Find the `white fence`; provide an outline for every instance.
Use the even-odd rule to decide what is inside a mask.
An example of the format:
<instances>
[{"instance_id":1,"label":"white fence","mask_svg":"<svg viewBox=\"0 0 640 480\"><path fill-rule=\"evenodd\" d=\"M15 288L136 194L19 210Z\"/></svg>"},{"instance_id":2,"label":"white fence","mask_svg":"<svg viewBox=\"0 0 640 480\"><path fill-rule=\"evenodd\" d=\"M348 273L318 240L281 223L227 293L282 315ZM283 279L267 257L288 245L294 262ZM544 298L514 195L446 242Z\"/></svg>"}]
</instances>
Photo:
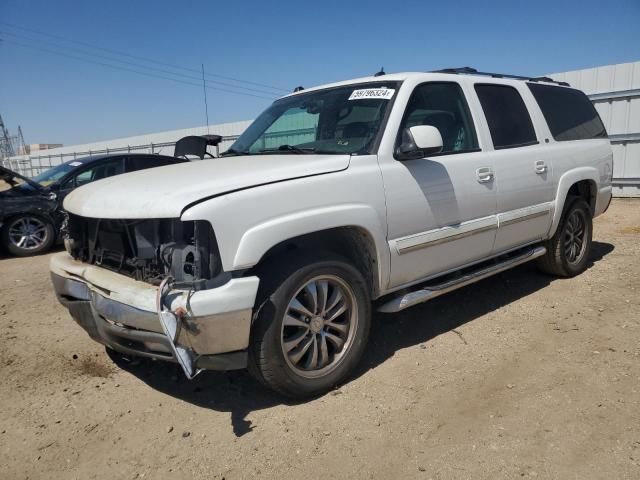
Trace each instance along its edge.
<instances>
[{"instance_id":1,"label":"white fence","mask_svg":"<svg viewBox=\"0 0 640 480\"><path fill-rule=\"evenodd\" d=\"M44 151L36 155L27 155L11 157L2 161L2 165L25 176L34 176L42 171L67 161L86 156L129 152L136 153L154 153L168 155L173 155L175 142L184 136L193 135L202 135L208 133L222 135L223 139L219 147L221 151L225 151L247 127L252 121L242 121L222 124L163 132L124 138L58 148Z\"/></svg>"}]
</instances>

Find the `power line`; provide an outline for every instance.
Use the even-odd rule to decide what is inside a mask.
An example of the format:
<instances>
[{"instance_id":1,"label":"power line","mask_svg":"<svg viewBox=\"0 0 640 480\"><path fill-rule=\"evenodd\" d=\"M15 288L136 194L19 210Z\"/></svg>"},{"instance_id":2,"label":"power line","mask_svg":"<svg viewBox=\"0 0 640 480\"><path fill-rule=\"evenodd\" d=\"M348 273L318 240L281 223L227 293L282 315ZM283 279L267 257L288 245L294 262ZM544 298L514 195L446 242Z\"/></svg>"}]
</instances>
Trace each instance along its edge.
<instances>
[{"instance_id":1,"label":"power line","mask_svg":"<svg viewBox=\"0 0 640 480\"><path fill-rule=\"evenodd\" d=\"M130 68L120 66L92 60L61 52L38 46L31 45L11 40L4 39L3 42L10 43L24 47L49 53L85 62L119 70L126 71L154 78L162 79L193 86L200 87L202 86L200 84L178 79L150 73L137 70ZM273 100L274 98L244 92L234 91L212 86L205 86L209 89L239 95L249 96L269 100Z\"/></svg>"},{"instance_id":2,"label":"power line","mask_svg":"<svg viewBox=\"0 0 640 480\"><path fill-rule=\"evenodd\" d=\"M100 58L112 62L116 62L142 69L149 70L153 70L165 74L177 76L199 82L201 78L196 76L188 75L142 64L119 59L115 59L110 57L89 52L79 49L66 46L54 45L45 44L43 48L54 47L60 49L64 49L76 53L94 58ZM276 95L275 92L268 91L247 87L240 85L235 85L213 80L208 82L226 87L244 90L266 95ZM9 35L23 41L27 41L34 42L38 45L42 45L42 40L29 37L11 32L0 32L0 34Z\"/></svg>"},{"instance_id":3,"label":"power line","mask_svg":"<svg viewBox=\"0 0 640 480\"><path fill-rule=\"evenodd\" d=\"M16 29L25 31L71 43L82 45L89 48L103 51L115 55L124 56L142 61L176 69L188 71L195 73L200 73L199 70L191 68L163 62L140 56L132 55L128 53L102 47L85 42L74 40L64 37L32 29L9 23L0 21L0 24ZM244 83L267 88L272 89L277 91L288 92L289 90L279 87L232 77L217 74L207 73L206 76L220 78L237 82Z\"/></svg>"}]
</instances>

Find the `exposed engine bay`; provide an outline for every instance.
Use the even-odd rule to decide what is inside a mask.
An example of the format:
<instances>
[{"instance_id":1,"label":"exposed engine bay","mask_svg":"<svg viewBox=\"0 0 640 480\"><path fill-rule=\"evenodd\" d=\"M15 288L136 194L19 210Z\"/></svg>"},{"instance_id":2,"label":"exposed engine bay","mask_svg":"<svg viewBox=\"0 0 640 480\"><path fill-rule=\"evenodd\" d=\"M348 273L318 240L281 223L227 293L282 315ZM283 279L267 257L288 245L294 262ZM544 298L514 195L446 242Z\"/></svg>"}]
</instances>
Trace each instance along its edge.
<instances>
[{"instance_id":1,"label":"exposed engine bay","mask_svg":"<svg viewBox=\"0 0 640 480\"><path fill-rule=\"evenodd\" d=\"M68 214L68 218L64 227L65 247L71 256L77 260L102 267L154 285L159 285L167 276L196 290L204 288L220 273L219 256L213 230L209 222L200 220L183 222L179 219L147 219L141 220L97 219Z\"/></svg>"}]
</instances>

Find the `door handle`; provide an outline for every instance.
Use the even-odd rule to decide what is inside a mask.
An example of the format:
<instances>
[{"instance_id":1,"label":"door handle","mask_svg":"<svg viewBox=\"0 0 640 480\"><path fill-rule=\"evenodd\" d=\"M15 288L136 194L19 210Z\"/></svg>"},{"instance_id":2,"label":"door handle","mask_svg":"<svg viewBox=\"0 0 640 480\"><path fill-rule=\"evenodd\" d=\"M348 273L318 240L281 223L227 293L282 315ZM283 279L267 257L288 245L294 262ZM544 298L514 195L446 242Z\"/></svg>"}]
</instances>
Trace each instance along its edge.
<instances>
[{"instance_id":1,"label":"door handle","mask_svg":"<svg viewBox=\"0 0 640 480\"><path fill-rule=\"evenodd\" d=\"M544 161L540 160L535 162L535 168L536 174L544 174L547 170L547 166Z\"/></svg>"},{"instance_id":2,"label":"door handle","mask_svg":"<svg viewBox=\"0 0 640 480\"><path fill-rule=\"evenodd\" d=\"M494 173L491 167L481 167L476 170L477 180L480 183L486 183L492 181L494 177Z\"/></svg>"}]
</instances>

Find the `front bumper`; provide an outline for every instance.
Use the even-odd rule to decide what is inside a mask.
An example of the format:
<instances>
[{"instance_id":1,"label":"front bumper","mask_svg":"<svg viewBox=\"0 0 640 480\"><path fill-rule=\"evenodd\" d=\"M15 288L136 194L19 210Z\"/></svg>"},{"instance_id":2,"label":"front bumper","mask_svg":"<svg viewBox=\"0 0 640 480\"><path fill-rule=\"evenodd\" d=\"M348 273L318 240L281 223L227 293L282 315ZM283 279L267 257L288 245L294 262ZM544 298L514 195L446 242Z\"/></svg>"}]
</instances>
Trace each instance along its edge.
<instances>
[{"instance_id":1,"label":"front bumper","mask_svg":"<svg viewBox=\"0 0 640 480\"><path fill-rule=\"evenodd\" d=\"M65 252L52 256L50 267L53 285L58 299L69 311L74 320L96 341L123 353L177 362L172 351L170 340L164 333L158 317L156 303L157 287L96 266L78 262ZM197 291L189 296L187 291L175 290L167 297L171 311L186 310L176 343L192 351L197 369L228 370L246 367L247 350L249 339L252 313L259 282L257 277L236 278L215 289Z\"/></svg>"}]
</instances>

